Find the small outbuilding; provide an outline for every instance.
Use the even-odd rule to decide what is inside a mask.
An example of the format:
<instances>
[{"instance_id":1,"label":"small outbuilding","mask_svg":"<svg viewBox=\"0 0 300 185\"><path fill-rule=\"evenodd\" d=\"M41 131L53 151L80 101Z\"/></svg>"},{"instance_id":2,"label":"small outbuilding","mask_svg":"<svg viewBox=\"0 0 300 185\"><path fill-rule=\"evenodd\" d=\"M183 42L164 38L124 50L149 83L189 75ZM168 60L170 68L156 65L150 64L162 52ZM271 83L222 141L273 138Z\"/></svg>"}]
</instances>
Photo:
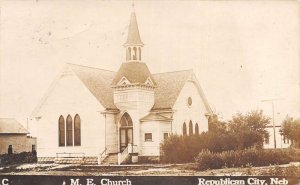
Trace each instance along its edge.
<instances>
[{"instance_id":1,"label":"small outbuilding","mask_svg":"<svg viewBox=\"0 0 300 185\"><path fill-rule=\"evenodd\" d=\"M0 118L0 155L9 153L7 154L26 152L31 152L36 150L36 138L35 138L28 136L29 132L16 120L12 118Z\"/></svg>"}]
</instances>

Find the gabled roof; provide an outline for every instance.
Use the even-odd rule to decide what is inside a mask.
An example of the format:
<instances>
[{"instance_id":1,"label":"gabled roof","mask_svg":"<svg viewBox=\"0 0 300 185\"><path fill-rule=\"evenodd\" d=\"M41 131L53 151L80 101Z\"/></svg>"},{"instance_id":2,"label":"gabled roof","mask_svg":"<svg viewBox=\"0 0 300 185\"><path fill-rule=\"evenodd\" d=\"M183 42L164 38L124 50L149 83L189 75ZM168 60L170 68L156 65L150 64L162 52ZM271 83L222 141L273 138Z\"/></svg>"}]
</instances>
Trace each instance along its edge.
<instances>
[{"instance_id":1,"label":"gabled roof","mask_svg":"<svg viewBox=\"0 0 300 185\"><path fill-rule=\"evenodd\" d=\"M151 109L171 109L175 103L184 85L193 72L192 70L182 70L184 71L179 71L163 73L153 74L153 77L157 84L157 88L155 88L155 103L153 108Z\"/></svg>"},{"instance_id":2,"label":"gabled roof","mask_svg":"<svg viewBox=\"0 0 300 185\"><path fill-rule=\"evenodd\" d=\"M155 103L152 109L152 110L167 109L172 109L183 87L188 80L192 77L194 77L194 73L193 70L182 70L184 71L179 71L169 72L163 73L153 74L153 78L154 78L157 84L157 88L155 88ZM194 78L194 82L199 93L203 101L205 107L208 112L208 113L212 113L212 111L209 105L205 95L199 83L196 78Z\"/></svg>"},{"instance_id":3,"label":"gabled roof","mask_svg":"<svg viewBox=\"0 0 300 185\"><path fill-rule=\"evenodd\" d=\"M105 108L110 109L117 109L114 104L113 95L113 89L111 85L117 84L122 78L124 76L132 83L144 83L149 76L156 86L155 90L155 103L152 110L172 109L183 87L189 78L194 74L192 70L188 70L160 73L151 75L151 74L146 64L141 62L129 62L124 64L123 62L118 73L101 69L78 65L72 64L68 64L70 67L83 83L97 99ZM204 94L198 82L196 85L201 97L208 112L212 112Z\"/></svg>"},{"instance_id":4,"label":"gabled roof","mask_svg":"<svg viewBox=\"0 0 300 185\"><path fill-rule=\"evenodd\" d=\"M70 68L78 77L89 90L104 107L108 109L116 109L113 99L113 90L111 87L111 82L114 77L116 74L116 72L114 72L97 68L95 68L84 66L72 64L67 64Z\"/></svg>"},{"instance_id":5,"label":"gabled roof","mask_svg":"<svg viewBox=\"0 0 300 185\"><path fill-rule=\"evenodd\" d=\"M187 70L155 74L151 75L145 63L139 62L130 62L126 63L123 63L118 73L111 71L96 68L73 64L66 64L82 82L101 104L107 109L118 109L114 104L113 95L113 89L111 85L119 82L124 75L132 83L144 83L150 75L151 80L156 84L156 88L154 88L155 94L155 103L152 109L153 110L172 109L183 87L189 78L194 74L192 70ZM196 82L197 87L200 94L204 102L206 108L209 113L212 112L210 108L199 84ZM41 105L36 108L35 113ZM136 65L137 67L133 67ZM31 115L34 116L35 114Z\"/></svg>"},{"instance_id":6,"label":"gabled roof","mask_svg":"<svg viewBox=\"0 0 300 185\"><path fill-rule=\"evenodd\" d=\"M28 132L19 122L12 118L0 118L0 134L28 134Z\"/></svg>"},{"instance_id":7,"label":"gabled roof","mask_svg":"<svg viewBox=\"0 0 300 185\"><path fill-rule=\"evenodd\" d=\"M172 121L172 119L158 114L156 113L150 112L149 114L140 119L140 121L144 122L147 121Z\"/></svg>"},{"instance_id":8,"label":"gabled roof","mask_svg":"<svg viewBox=\"0 0 300 185\"><path fill-rule=\"evenodd\" d=\"M124 62L120 67L116 75L113 80L111 85L117 85L120 80L124 77L128 80L133 84L137 83L138 84L144 84L147 80L150 76L150 78L154 84L155 85L156 85L155 81L152 76L146 64L142 62Z\"/></svg>"}]
</instances>

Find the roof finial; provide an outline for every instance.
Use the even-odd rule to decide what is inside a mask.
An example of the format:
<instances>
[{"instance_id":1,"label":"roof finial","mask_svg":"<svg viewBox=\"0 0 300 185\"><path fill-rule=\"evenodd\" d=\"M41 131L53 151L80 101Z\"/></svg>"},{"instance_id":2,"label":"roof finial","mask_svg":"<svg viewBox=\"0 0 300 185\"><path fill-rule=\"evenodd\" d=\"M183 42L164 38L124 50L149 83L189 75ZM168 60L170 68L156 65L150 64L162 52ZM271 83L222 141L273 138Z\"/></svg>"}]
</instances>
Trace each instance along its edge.
<instances>
[{"instance_id":1,"label":"roof finial","mask_svg":"<svg viewBox=\"0 0 300 185\"><path fill-rule=\"evenodd\" d=\"M134 0L132 0L132 12L136 11L135 10L135 7Z\"/></svg>"}]
</instances>

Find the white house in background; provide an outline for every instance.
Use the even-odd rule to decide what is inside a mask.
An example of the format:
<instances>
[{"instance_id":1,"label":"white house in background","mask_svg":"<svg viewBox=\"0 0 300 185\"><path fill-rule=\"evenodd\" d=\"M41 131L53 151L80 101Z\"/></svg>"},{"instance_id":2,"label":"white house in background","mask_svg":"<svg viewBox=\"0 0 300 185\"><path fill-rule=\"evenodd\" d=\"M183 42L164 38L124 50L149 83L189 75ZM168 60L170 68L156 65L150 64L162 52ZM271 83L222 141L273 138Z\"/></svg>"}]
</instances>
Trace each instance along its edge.
<instances>
[{"instance_id":1,"label":"white house in background","mask_svg":"<svg viewBox=\"0 0 300 185\"><path fill-rule=\"evenodd\" d=\"M91 67L72 64L66 64L66 68L53 84L32 115L37 121L37 153L39 160L56 160L56 162L67 162L66 157L83 158L88 162L109 163L124 163L133 156L133 160L141 159L158 160L160 155L160 143L171 134L197 134L208 130L208 118L212 112L198 81L192 70L187 70L153 74L149 70L146 64L142 59L142 49L144 44L141 40L134 10L131 14L127 40L124 45L126 52L126 58L117 72L110 71Z\"/></svg>"},{"instance_id":2,"label":"white house in background","mask_svg":"<svg viewBox=\"0 0 300 185\"><path fill-rule=\"evenodd\" d=\"M275 125L273 128L273 125L268 125L266 128L269 134L269 138L265 139L264 146L264 148L268 149L281 148L288 148L291 144L291 140L288 139L280 133L281 125ZM276 142L276 147L275 145ZM274 136L275 134L275 138Z\"/></svg>"}]
</instances>

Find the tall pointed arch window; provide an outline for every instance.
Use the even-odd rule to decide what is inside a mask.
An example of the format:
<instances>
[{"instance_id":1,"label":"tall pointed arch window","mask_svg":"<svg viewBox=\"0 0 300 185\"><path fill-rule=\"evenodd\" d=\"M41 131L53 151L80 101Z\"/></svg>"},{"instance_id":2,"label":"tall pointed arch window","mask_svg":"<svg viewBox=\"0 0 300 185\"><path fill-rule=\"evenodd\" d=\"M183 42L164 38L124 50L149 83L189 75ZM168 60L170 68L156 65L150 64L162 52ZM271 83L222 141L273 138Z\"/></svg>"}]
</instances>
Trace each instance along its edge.
<instances>
[{"instance_id":1,"label":"tall pointed arch window","mask_svg":"<svg viewBox=\"0 0 300 185\"><path fill-rule=\"evenodd\" d=\"M66 121L66 145L69 146L73 146L73 132L72 117L69 115L68 114Z\"/></svg>"},{"instance_id":2,"label":"tall pointed arch window","mask_svg":"<svg viewBox=\"0 0 300 185\"><path fill-rule=\"evenodd\" d=\"M189 123L189 135L192 135L193 133L193 125L191 120Z\"/></svg>"},{"instance_id":3,"label":"tall pointed arch window","mask_svg":"<svg viewBox=\"0 0 300 185\"><path fill-rule=\"evenodd\" d=\"M81 120L79 115L77 114L76 113L74 120L74 145L76 146L80 146L81 144Z\"/></svg>"},{"instance_id":4,"label":"tall pointed arch window","mask_svg":"<svg viewBox=\"0 0 300 185\"><path fill-rule=\"evenodd\" d=\"M59 118L58 122L59 132L59 146L65 146L65 121L63 116L61 115Z\"/></svg>"},{"instance_id":5,"label":"tall pointed arch window","mask_svg":"<svg viewBox=\"0 0 300 185\"><path fill-rule=\"evenodd\" d=\"M183 123L183 135L187 135L187 132L186 123Z\"/></svg>"},{"instance_id":6,"label":"tall pointed arch window","mask_svg":"<svg viewBox=\"0 0 300 185\"><path fill-rule=\"evenodd\" d=\"M198 135L199 135L199 127L197 122L195 125L195 134Z\"/></svg>"}]
</instances>

